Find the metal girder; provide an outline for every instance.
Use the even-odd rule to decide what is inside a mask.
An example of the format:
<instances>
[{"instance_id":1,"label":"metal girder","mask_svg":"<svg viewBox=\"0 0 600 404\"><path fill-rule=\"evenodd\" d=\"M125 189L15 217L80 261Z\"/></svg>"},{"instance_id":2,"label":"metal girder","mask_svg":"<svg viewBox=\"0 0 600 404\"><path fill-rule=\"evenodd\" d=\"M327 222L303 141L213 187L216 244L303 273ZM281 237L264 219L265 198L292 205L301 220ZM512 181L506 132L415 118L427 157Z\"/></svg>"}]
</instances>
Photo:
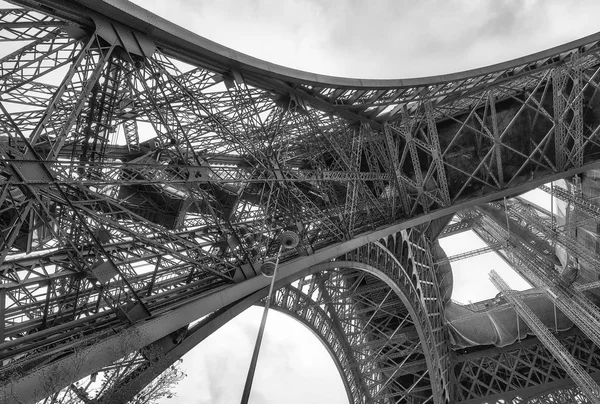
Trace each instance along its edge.
<instances>
[{"instance_id":1,"label":"metal girder","mask_svg":"<svg viewBox=\"0 0 600 404\"><path fill-rule=\"evenodd\" d=\"M558 169L563 169L569 162L575 166L581 165L583 161L583 84L581 67L578 63L579 53L575 51L571 62L555 70L552 77L553 105L555 120L556 163Z\"/></svg>"},{"instance_id":2,"label":"metal girder","mask_svg":"<svg viewBox=\"0 0 600 404\"><path fill-rule=\"evenodd\" d=\"M540 186L539 188L544 191L565 202L570 203L578 210L582 213L594 220L600 221L600 207L599 207L577 195L574 195L559 187L555 187L552 189L547 186Z\"/></svg>"},{"instance_id":3,"label":"metal girder","mask_svg":"<svg viewBox=\"0 0 600 404\"><path fill-rule=\"evenodd\" d=\"M2 22L0 25L0 41L23 41L34 40L48 33L53 31L58 27L66 25L65 22L55 18L29 10L19 9L2 9L0 18Z\"/></svg>"},{"instance_id":4,"label":"metal girder","mask_svg":"<svg viewBox=\"0 0 600 404\"><path fill-rule=\"evenodd\" d=\"M94 401L100 404L108 404L116 402L128 402L151 381L173 364L180 358L229 321L255 303L266 296L267 290L261 290L233 304L216 311L193 326L188 327L183 334L181 340L176 343L169 343L168 336L159 341L164 343L154 344L162 350L158 355L159 360L152 361L147 360L140 364L136 364L131 373L117 379L109 386L108 390L98 395Z\"/></svg>"},{"instance_id":5,"label":"metal girder","mask_svg":"<svg viewBox=\"0 0 600 404\"><path fill-rule=\"evenodd\" d=\"M504 245L503 243L497 243L488 246L473 250L447 257L436 262L438 264L452 262L462 260L491 252L496 251Z\"/></svg>"},{"instance_id":6,"label":"metal girder","mask_svg":"<svg viewBox=\"0 0 600 404\"><path fill-rule=\"evenodd\" d=\"M440 234L438 238L442 238L447 237L461 233L467 231L471 229L473 225L473 221L469 219L464 219L462 220L448 224L443 230Z\"/></svg>"},{"instance_id":7,"label":"metal girder","mask_svg":"<svg viewBox=\"0 0 600 404\"><path fill-rule=\"evenodd\" d=\"M348 330L344 329L339 315L336 310L337 308L332 305L332 297L326 286L326 281L325 276L317 275L317 280L320 298L324 300L326 309L331 323L329 332L336 333L342 349L346 358L348 370L353 375L344 377L345 380L353 379L354 385L350 389L354 397L352 398L354 402L359 402L363 401L367 403L373 402L363 374L365 368L369 368L369 366L364 366L360 370L357 360L350 344ZM297 308L299 304L295 302L291 303L289 299L289 293L282 300L286 305L281 307L288 310L293 307ZM347 324L348 320L344 318L344 322ZM314 305L318 305L317 301Z\"/></svg>"},{"instance_id":8,"label":"metal girder","mask_svg":"<svg viewBox=\"0 0 600 404\"><path fill-rule=\"evenodd\" d=\"M599 268L595 270L600 273L600 257L599 259L594 251L590 251L572 235L572 227L576 227L577 223L569 223L565 228L560 231L552 228L552 219L547 216L546 213L528 203L520 198L516 198L510 205L511 211L511 216L520 219L529 224L529 225L554 243L563 246L571 254L575 256L582 262L586 262L593 268Z\"/></svg>"}]
</instances>

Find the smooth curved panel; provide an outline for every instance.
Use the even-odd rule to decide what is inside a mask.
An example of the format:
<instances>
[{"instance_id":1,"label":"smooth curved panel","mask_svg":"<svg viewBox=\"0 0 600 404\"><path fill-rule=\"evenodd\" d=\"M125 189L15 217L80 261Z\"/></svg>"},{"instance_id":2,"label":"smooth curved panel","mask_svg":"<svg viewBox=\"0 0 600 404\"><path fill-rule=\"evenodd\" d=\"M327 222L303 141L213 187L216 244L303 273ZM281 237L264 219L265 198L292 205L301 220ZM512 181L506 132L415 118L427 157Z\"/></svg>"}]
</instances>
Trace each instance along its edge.
<instances>
[{"instance_id":1,"label":"smooth curved panel","mask_svg":"<svg viewBox=\"0 0 600 404\"><path fill-rule=\"evenodd\" d=\"M446 306L445 311L453 346L460 348L485 345L492 345L503 347L512 344L533 334L527 325L518 318L514 310L503 301L499 300L490 304L490 308L475 312L466 307L451 302ZM533 291L520 296L528 306L549 329L559 331L566 331L574 325L561 311L555 308L551 300L541 292Z\"/></svg>"}]
</instances>

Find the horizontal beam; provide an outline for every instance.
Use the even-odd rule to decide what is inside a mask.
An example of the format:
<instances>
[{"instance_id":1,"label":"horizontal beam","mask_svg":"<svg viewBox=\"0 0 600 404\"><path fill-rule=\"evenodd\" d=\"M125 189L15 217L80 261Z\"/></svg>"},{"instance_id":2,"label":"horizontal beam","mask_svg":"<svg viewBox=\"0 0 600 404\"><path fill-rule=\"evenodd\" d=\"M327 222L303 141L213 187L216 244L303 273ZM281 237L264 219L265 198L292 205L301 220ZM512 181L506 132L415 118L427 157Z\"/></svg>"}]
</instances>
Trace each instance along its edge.
<instances>
[{"instance_id":1,"label":"horizontal beam","mask_svg":"<svg viewBox=\"0 0 600 404\"><path fill-rule=\"evenodd\" d=\"M458 234L471 230L473 224L471 220L465 219L458 222L448 224L440 234L437 239L440 239Z\"/></svg>"}]
</instances>

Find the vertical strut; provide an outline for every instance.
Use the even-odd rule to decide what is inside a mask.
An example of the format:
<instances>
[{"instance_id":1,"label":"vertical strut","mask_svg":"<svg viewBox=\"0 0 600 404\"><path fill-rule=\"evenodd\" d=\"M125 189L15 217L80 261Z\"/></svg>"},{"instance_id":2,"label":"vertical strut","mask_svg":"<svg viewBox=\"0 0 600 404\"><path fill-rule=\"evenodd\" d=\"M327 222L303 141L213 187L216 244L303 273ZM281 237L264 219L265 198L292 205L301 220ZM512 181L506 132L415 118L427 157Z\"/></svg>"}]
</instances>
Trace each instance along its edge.
<instances>
[{"instance_id":1,"label":"vertical strut","mask_svg":"<svg viewBox=\"0 0 600 404\"><path fill-rule=\"evenodd\" d=\"M349 235L352 236L354 232L357 210L357 205L359 194L359 179L349 180L347 187L345 209L345 215L347 222L347 227ZM354 128L352 139L352 147L349 164L350 164L349 170L358 172L360 168L363 141L362 136L363 128Z\"/></svg>"},{"instance_id":2,"label":"vertical strut","mask_svg":"<svg viewBox=\"0 0 600 404\"><path fill-rule=\"evenodd\" d=\"M410 211L410 204L408 194L405 186L401 177L402 173L401 168L398 162L398 147L392 135L391 130L387 125L383 125L383 132L385 136L387 148L387 157L390 161L390 165L393 171L393 175L395 179L395 186L400 198L403 212L408 214Z\"/></svg>"},{"instance_id":3,"label":"vertical strut","mask_svg":"<svg viewBox=\"0 0 600 404\"><path fill-rule=\"evenodd\" d=\"M498 124L498 118L496 110L496 103L494 94L491 90L489 93L488 99L492 124L492 133L494 140L494 152L496 161L496 165L498 180L501 186L505 185L504 184L504 170L502 161L501 139Z\"/></svg>"},{"instance_id":4,"label":"vertical strut","mask_svg":"<svg viewBox=\"0 0 600 404\"><path fill-rule=\"evenodd\" d=\"M429 136L432 149L432 155L437 171L437 177L438 185L441 191L442 199L444 206L450 205L450 197L448 184L444 164L437 126L433 114L433 107L431 102L425 102L425 111Z\"/></svg>"}]
</instances>

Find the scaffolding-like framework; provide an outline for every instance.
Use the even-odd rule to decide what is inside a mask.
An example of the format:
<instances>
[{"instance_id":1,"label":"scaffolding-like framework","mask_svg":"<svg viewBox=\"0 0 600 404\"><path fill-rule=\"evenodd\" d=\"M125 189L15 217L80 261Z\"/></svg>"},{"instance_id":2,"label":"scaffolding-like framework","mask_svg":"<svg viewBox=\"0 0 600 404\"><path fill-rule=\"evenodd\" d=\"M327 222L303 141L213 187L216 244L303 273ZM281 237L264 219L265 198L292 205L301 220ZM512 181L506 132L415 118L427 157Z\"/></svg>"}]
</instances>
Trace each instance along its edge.
<instances>
[{"instance_id":1,"label":"scaffolding-like framework","mask_svg":"<svg viewBox=\"0 0 600 404\"><path fill-rule=\"evenodd\" d=\"M0 10L0 40L16 48L0 60L0 402L34 402L63 394L85 403L125 402L204 338L251 305L264 303L269 280L258 275L262 264L279 250L279 237L285 230L298 233L300 244L282 254L272 305L306 325L319 337L336 363L352 403L376 403L587 402L571 378L576 368L589 387L599 377L600 311L597 302L600 207L585 192L593 192L600 153L600 33L523 58L480 69L431 78L400 80L354 80L301 72L261 61L210 42L123 0L14 0L15 8ZM450 262L494 250L546 296L538 308L553 310L569 322L570 331L548 330L543 318L527 317L530 331L507 346L487 346L452 325ZM476 232L488 246L448 258L436 239L469 230ZM556 216L515 196L540 186L569 207L564 224ZM507 292L507 300L497 298L489 311L514 309L528 317L528 302L516 292ZM72 382L109 373L110 386L85 390ZM566 178L568 189L543 185ZM475 312L465 320L476 322L484 314ZM458 347L457 333L471 344Z\"/></svg>"}]
</instances>

